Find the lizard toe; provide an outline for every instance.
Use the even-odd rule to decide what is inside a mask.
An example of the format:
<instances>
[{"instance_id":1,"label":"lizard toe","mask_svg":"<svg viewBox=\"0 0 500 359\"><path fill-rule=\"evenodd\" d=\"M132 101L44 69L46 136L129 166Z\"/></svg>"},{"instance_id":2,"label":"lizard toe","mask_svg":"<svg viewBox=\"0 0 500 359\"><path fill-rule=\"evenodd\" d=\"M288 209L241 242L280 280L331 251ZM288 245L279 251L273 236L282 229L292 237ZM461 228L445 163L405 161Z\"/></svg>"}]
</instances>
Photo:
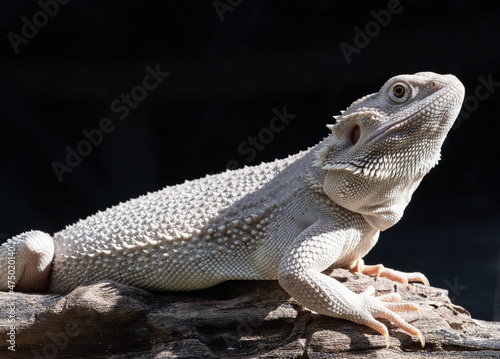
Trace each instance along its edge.
<instances>
[{"instance_id":1,"label":"lizard toe","mask_svg":"<svg viewBox=\"0 0 500 359\"><path fill-rule=\"evenodd\" d=\"M358 259L355 263L347 267L350 271L367 275L375 277L377 279L381 277L385 278L401 283L403 291L407 286L409 282L420 282L425 285L429 285L429 282L425 275L419 272L404 272L395 270L388 268L381 264L373 265L365 265L363 259Z\"/></svg>"}]
</instances>

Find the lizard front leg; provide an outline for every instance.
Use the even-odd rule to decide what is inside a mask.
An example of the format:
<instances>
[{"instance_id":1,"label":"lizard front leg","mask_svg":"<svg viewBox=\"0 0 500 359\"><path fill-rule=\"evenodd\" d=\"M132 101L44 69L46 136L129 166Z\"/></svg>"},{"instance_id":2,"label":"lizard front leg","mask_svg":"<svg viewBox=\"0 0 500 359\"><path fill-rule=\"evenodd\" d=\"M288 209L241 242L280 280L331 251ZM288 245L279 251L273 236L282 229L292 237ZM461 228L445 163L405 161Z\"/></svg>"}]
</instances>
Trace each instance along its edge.
<instances>
[{"instance_id":1,"label":"lizard front leg","mask_svg":"<svg viewBox=\"0 0 500 359\"><path fill-rule=\"evenodd\" d=\"M424 338L419 330L406 322L394 312L408 310L419 311L418 306L411 304L400 304L400 295L392 294L374 298L374 288L370 287L363 292L358 294L351 291L341 283L321 272L338 259L345 242L352 239L345 236L353 235L353 231L339 229L333 222L327 219L320 219L302 232L292 244L288 253L281 261L278 274L278 279L281 286L302 305L321 314L344 319L373 328L385 336L387 347L390 343L387 327L374 318L384 318L390 321L400 328L409 333L417 336L423 347L425 343Z\"/></svg>"}]
</instances>

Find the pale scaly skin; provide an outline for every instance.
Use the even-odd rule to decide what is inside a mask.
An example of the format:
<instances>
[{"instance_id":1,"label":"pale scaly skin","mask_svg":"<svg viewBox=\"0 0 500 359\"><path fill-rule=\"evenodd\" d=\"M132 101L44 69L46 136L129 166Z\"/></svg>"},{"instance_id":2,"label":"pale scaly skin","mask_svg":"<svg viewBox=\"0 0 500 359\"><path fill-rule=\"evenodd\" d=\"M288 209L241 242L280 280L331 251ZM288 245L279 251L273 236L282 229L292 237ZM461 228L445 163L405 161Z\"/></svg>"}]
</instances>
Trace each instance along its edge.
<instances>
[{"instance_id":1,"label":"pale scaly skin","mask_svg":"<svg viewBox=\"0 0 500 359\"><path fill-rule=\"evenodd\" d=\"M374 318L386 318L407 332L417 336L423 345L425 341L419 330L407 323L394 312L406 310L419 311L417 305L396 303L401 300L397 294L375 297L373 286L358 295L322 272L329 267L343 267L371 275L384 276L405 284L409 281L428 282L421 273L404 273L377 266L364 266L362 259L378 240L379 233L397 223L422 177L438 162L441 146L460 109L464 94L464 86L453 76L427 72L390 78L379 91L355 102L329 127L333 132L315 147L284 159L190 181L122 203L78 222L51 236L39 231L27 232L12 238L0 248L0 290L7 290L8 260L15 258L15 275L10 278L18 291L66 293L78 286L104 279L108 279L154 291L179 291L206 288L227 280L242 279L278 280L281 286L302 305L321 314L345 319L371 327L384 335L389 346L388 328Z\"/></svg>"}]
</instances>

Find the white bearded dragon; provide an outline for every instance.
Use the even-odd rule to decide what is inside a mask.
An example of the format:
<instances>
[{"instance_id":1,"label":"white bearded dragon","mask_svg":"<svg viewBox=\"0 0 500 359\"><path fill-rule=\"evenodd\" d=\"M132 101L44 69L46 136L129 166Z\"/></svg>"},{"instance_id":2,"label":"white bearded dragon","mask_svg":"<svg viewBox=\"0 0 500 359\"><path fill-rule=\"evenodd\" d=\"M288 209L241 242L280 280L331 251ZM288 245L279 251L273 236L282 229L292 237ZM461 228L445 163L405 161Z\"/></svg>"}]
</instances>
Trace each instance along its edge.
<instances>
[{"instance_id":1,"label":"white bearded dragon","mask_svg":"<svg viewBox=\"0 0 500 359\"><path fill-rule=\"evenodd\" d=\"M388 329L377 318L385 318L409 333L417 336L424 346L424 338L418 329L404 321L395 311L419 310L417 305L399 303L400 297L397 293L376 297L372 286L362 293L355 293L333 278L320 273L330 267L343 267L366 274L386 277L405 284L409 281L428 282L421 273L404 273L379 266L364 266L362 259L377 242L380 233L397 223L424 175L439 161L441 145L459 112L464 96L464 87L455 76L422 72L412 75L401 75L389 79L378 92L357 100L338 117L336 125L328 125L331 134L314 147L285 159L210 176L163 189L117 205L78 222L51 236L39 231L26 232L10 239L0 249L0 290L15 287L17 291L66 293L78 286L104 279L108 279L154 291L182 291L206 288L227 280L244 279L278 280L281 286L303 306L322 314L362 324L381 332L389 345ZM9 270L8 261L15 258L15 271Z\"/></svg>"}]
</instances>

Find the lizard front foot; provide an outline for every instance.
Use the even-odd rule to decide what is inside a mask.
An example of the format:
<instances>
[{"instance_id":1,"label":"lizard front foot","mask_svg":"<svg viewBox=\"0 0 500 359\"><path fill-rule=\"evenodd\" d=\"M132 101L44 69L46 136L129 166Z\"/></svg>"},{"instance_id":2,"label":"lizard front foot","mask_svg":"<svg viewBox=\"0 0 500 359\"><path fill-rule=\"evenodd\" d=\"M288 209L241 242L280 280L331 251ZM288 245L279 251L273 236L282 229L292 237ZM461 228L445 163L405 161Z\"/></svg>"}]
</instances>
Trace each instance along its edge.
<instances>
[{"instance_id":1,"label":"lizard front foot","mask_svg":"<svg viewBox=\"0 0 500 359\"><path fill-rule=\"evenodd\" d=\"M365 291L357 295L360 302L355 310L351 315L353 317L352 321L365 325L381 333L386 338L386 346L389 347L390 341L388 331L386 326L374 318L383 318L388 320L409 334L417 336L422 346L425 347L425 340L421 332L416 328L405 321L398 315L394 312L409 311L417 311L420 319L421 315L420 309L417 305L409 303L401 303L401 296L397 293L391 293L376 297L374 296L375 290L373 286L369 286Z\"/></svg>"},{"instance_id":2,"label":"lizard front foot","mask_svg":"<svg viewBox=\"0 0 500 359\"><path fill-rule=\"evenodd\" d=\"M367 326L381 333L385 338L387 347L389 347L390 341L387 327L375 318L385 318L406 332L417 337L423 347L425 343L422 333L399 316L396 312L407 311L417 311L420 318L420 310L417 305L409 303L400 303L402 297L397 293L391 293L377 297L374 296L375 290L373 286L368 287L364 292L358 294L351 291L333 278L309 269L303 272L287 273L283 266L279 281L282 287L304 306L318 313L338 318L346 319L359 324Z\"/></svg>"},{"instance_id":3,"label":"lizard front foot","mask_svg":"<svg viewBox=\"0 0 500 359\"><path fill-rule=\"evenodd\" d=\"M429 282L426 277L422 273L418 272L414 272L410 273L404 272L399 271L384 267L382 264L374 265L365 265L363 259L359 259L353 264L347 267L351 272L365 274L371 276L375 276L376 279L380 277L386 278L400 283L403 285L403 291L407 286L408 282L421 282L426 285L429 285Z\"/></svg>"}]
</instances>

